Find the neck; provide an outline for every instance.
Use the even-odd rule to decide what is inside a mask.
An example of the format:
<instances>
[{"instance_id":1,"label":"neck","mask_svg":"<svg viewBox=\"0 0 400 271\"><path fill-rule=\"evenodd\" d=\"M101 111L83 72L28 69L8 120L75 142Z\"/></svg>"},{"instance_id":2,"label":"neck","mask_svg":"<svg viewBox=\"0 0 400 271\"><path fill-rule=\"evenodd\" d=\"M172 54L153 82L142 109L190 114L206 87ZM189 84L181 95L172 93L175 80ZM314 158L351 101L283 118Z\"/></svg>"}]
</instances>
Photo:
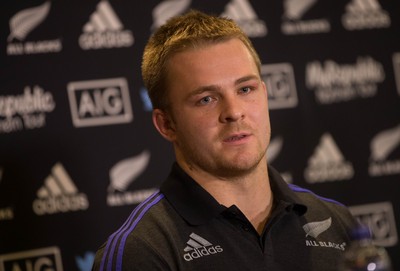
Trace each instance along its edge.
<instances>
[{"instance_id":1,"label":"neck","mask_svg":"<svg viewBox=\"0 0 400 271\"><path fill-rule=\"evenodd\" d=\"M272 210L273 196L270 186L266 161L261 161L258 167L246 174L233 178L224 178L213 176L207 173L194 171L187 168L183 167L186 172L208 192L221 204L225 206L229 206L236 205L243 213L260 235L261 234Z\"/></svg>"}]
</instances>

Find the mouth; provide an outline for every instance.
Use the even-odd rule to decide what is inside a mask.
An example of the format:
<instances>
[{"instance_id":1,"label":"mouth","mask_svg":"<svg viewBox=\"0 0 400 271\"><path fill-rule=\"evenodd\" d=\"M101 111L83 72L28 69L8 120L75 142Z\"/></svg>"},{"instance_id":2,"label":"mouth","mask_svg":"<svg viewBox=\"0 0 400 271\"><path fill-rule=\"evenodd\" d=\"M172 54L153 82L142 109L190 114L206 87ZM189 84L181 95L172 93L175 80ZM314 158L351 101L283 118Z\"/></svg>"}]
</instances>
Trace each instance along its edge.
<instances>
[{"instance_id":1,"label":"mouth","mask_svg":"<svg viewBox=\"0 0 400 271\"><path fill-rule=\"evenodd\" d=\"M224 139L223 141L227 143L236 142L242 141L244 139L248 137L249 137L249 135L244 133L240 133L242 134L238 134L232 135Z\"/></svg>"}]
</instances>

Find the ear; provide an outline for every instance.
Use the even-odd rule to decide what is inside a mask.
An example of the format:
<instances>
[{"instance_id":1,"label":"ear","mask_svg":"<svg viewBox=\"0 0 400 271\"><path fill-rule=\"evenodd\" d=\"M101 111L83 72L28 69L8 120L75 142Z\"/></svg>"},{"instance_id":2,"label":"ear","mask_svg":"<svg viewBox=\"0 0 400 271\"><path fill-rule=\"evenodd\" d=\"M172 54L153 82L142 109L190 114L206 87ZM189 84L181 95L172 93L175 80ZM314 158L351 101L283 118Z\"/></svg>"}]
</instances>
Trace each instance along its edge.
<instances>
[{"instance_id":1,"label":"ear","mask_svg":"<svg viewBox=\"0 0 400 271\"><path fill-rule=\"evenodd\" d=\"M162 136L166 139L171 142L175 140L175 136L176 134L173 120L172 119L168 113L160 109L154 109L153 112L152 117L153 123L155 127Z\"/></svg>"}]
</instances>

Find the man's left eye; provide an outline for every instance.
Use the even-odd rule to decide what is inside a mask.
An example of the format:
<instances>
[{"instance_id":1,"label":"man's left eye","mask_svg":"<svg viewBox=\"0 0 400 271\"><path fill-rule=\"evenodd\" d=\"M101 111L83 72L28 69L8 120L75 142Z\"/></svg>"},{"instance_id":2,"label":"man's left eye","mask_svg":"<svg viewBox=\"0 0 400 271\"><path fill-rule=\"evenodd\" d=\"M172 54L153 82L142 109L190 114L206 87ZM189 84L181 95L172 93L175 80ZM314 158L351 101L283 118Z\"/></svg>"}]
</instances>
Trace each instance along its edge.
<instances>
[{"instance_id":1,"label":"man's left eye","mask_svg":"<svg viewBox=\"0 0 400 271\"><path fill-rule=\"evenodd\" d=\"M240 89L240 92L243 93L247 93L251 92L252 89L249 87L244 87Z\"/></svg>"}]
</instances>

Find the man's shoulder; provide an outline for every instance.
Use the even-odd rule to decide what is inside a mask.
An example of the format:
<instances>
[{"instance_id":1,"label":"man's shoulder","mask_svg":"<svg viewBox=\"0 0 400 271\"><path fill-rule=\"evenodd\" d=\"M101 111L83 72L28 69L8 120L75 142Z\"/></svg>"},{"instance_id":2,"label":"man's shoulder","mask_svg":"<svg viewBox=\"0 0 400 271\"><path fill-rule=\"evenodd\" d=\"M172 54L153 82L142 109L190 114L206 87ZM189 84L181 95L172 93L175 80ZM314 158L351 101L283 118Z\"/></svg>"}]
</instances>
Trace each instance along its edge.
<instances>
[{"instance_id":1,"label":"man's shoulder","mask_svg":"<svg viewBox=\"0 0 400 271\"><path fill-rule=\"evenodd\" d=\"M319 218L328 217L334 217L341 222L344 227L350 229L357 223L355 219L351 214L349 210L346 205L334 199L322 196L310 190L293 184L289 184L290 189L291 189L307 208L306 217L313 220L317 220Z\"/></svg>"},{"instance_id":2,"label":"man's shoulder","mask_svg":"<svg viewBox=\"0 0 400 271\"><path fill-rule=\"evenodd\" d=\"M289 188L300 198L304 201L306 201L304 203L314 204L315 203L324 203L324 205L331 206L341 209L342 208L346 208L346 206L342 203L334 199L322 196L316 193L311 190L292 184L288 184Z\"/></svg>"},{"instance_id":3,"label":"man's shoulder","mask_svg":"<svg viewBox=\"0 0 400 271\"><path fill-rule=\"evenodd\" d=\"M156 192L140 204L136 206L122 225L113 233L109 237L97 251L93 267L93 270L118 270L114 267L122 263L122 259L128 248L130 255L139 255L144 256L145 248L146 244L148 244L147 250L151 250L151 245L147 239L150 238L156 238L150 231L159 225L166 221L165 217L168 217L168 202L164 200L164 196L161 192Z\"/></svg>"}]
</instances>

